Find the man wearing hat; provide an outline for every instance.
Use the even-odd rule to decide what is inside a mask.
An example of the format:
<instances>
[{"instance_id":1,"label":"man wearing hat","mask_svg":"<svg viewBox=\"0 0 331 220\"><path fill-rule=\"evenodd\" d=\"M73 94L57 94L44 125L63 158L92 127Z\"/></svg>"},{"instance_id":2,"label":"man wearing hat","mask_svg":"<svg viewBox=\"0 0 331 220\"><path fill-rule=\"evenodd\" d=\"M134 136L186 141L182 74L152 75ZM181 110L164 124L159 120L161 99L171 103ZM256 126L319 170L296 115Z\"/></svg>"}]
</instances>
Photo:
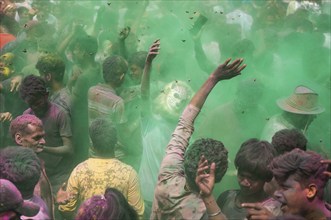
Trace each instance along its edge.
<instances>
[{"instance_id":1,"label":"man wearing hat","mask_svg":"<svg viewBox=\"0 0 331 220\"><path fill-rule=\"evenodd\" d=\"M282 113L271 117L265 126L261 138L270 142L271 142L272 136L278 131L284 129L289 129L296 128L301 130L305 134L309 126L316 117L320 113L324 112L324 108L318 105L318 94L306 86L301 85L296 87L293 94L289 97L277 100L277 104L283 111Z\"/></svg>"}]
</instances>

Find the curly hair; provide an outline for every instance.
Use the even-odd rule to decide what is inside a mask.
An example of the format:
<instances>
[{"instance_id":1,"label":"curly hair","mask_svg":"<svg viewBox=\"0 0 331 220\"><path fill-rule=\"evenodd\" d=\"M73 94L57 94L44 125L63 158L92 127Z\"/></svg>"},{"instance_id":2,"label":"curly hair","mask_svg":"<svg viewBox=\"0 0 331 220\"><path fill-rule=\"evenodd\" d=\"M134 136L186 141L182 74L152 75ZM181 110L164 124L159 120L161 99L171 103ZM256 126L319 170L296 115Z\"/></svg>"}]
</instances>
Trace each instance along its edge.
<instances>
[{"instance_id":1,"label":"curly hair","mask_svg":"<svg viewBox=\"0 0 331 220\"><path fill-rule=\"evenodd\" d=\"M277 182L280 184L286 181L290 176L294 176L294 179L299 182L302 187L306 187L309 183L313 182L317 185L318 189L318 194L319 198L323 198L323 190L328 180L328 176L323 173L324 171L328 171L328 164L323 164L319 161L323 160L323 157L315 152L311 151L304 151L297 148L293 150L277 157L273 159L272 163L270 164L270 168Z\"/></svg>"},{"instance_id":2,"label":"curly hair","mask_svg":"<svg viewBox=\"0 0 331 220\"><path fill-rule=\"evenodd\" d=\"M261 141L255 138L253 138L244 142L241 146L239 150L236 155L234 163L238 171L245 171L250 173L262 180L269 181L272 179L272 173L268 167L268 166L273 159L276 154L276 152L273 147L269 142L265 141Z\"/></svg>"},{"instance_id":3,"label":"curly hair","mask_svg":"<svg viewBox=\"0 0 331 220\"><path fill-rule=\"evenodd\" d=\"M6 179L10 181L18 188L22 195L24 199L26 199L32 196L34 191L35 186L38 182L40 178L41 172L41 164L39 159L32 149L24 147L8 147L0 150L0 177Z\"/></svg>"},{"instance_id":4,"label":"curly hair","mask_svg":"<svg viewBox=\"0 0 331 220\"><path fill-rule=\"evenodd\" d=\"M40 97L48 94L47 89L46 83L44 79L38 76L32 75L28 75L23 79L19 90L20 96L23 100L28 100L38 98Z\"/></svg>"},{"instance_id":5,"label":"curly hair","mask_svg":"<svg viewBox=\"0 0 331 220\"><path fill-rule=\"evenodd\" d=\"M306 146L308 141L304 134L298 129L293 128L295 129L283 129L275 133L272 138L272 142L271 142L278 154L279 155L286 153L284 152L289 152L296 148L306 151L307 146Z\"/></svg>"},{"instance_id":6,"label":"curly hair","mask_svg":"<svg viewBox=\"0 0 331 220\"><path fill-rule=\"evenodd\" d=\"M144 68L146 59L148 54L148 52L144 51L141 51L137 52L131 55L128 61L129 65L133 65L134 64L141 68L142 69Z\"/></svg>"},{"instance_id":7,"label":"curly hair","mask_svg":"<svg viewBox=\"0 0 331 220\"><path fill-rule=\"evenodd\" d=\"M127 62L124 58L120 56L115 55L113 56L107 57L103 63L103 77L105 82L108 83L112 83L119 86L121 83L121 82L120 78L123 73L125 74L128 70L128 66Z\"/></svg>"},{"instance_id":8,"label":"curly hair","mask_svg":"<svg viewBox=\"0 0 331 220\"><path fill-rule=\"evenodd\" d=\"M53 54L48 54L43 56L42 56L39 58L35 67L38 69L40 75L51 74L52 78L53 79L58 82L62 82L63 80L64 75L65 71L65 64L63 60L62 60L60 56Z\"/></svg>"},{"instance_id":9,"label":"curly hair","mask_svg":"<svg viewBox=\"0 0 331 220\"><path fill-rule=\"evenodd\" d=\"M23 135L29 134L27 133L27 128L29 124L40 127L43 127L42 121L37 117L34 115L28 114L24 114L17 117L11 121L9 129L10 131L10 133L13 139L15 138L15 134L19 132Z\"/></svg>"},{"instance_id":10,"label":"curly hair","mask_svg":"<svg viewBox=\"0 0 331 220\"><path fill-rule=\"evenodd\" d=\"M117 142L117 131L112 122L108 120L101 118L97 119L95 119L91 124L89 128L89 132L92 143L94 148L97 152L95 152L101 155L113 155L114 153L114 149Z\"/></svg>"},{"instance_id":11,"label":"curly hair","mask_svg":"<svg viewBox=\"0 0 331 220\"><path fill-rule=\"evenodd\" d=\"M196 185L195 180L199 161L202 155L207 159L209 164L214 162L216 166L215 173L215 182L220 182L224 175L228 167L228 152L224 146L222 142L209 138L203 138L197 140L191 144L185 154L184 159L184 171L186 176L186 180L190 188L195 192L199 192L199 187Z\"/></svg>"}]
</instances>

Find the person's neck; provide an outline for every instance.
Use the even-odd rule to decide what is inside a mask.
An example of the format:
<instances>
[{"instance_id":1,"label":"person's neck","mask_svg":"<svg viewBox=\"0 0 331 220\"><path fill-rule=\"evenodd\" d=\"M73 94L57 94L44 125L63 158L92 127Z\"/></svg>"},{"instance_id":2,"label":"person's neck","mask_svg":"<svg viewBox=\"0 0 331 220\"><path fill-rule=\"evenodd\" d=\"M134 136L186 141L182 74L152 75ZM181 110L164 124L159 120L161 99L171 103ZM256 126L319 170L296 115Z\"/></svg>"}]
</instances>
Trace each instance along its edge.
<instances>
[{"instance_id":1,"label":"person's neck","mask_svg":"<svg viewBox=\"0 0 331 220\"><path fill-rule=\"evenodd\" d=\"M299 116L296 115L291 113L283 112L283 114L282 114L284 119L291 124L296 128L302 130L305 128L301 125Z\"/></svg>"},{"instance_id":2,"label":"person's neck","mask_svg":"<svg viewBox=\"0 0 331 220\"><path fill-rule=\"evenodd\" d=\"M107 83L106 84L117 93L118 87L116 84L109 82Z\"/></svg>"},{"instance_id":3,"label":"person's neck","mask_svg":"<svg viewBox=\"0 0 331 220\"><path fill-rule=\"evenodd\" d=\"M80 68L84 69L88 68L93 67L96 65L94 61L88 59L84 59L84 61L83 61L78 64Z\"/></svg>"},{"instance_id":4,"label":"person's neck","mask_svg":"<svg viewBox=\"0 0 331 220\"><path fill-rule=\"evenodd\" d=\"M323 200L320 200L313 202L309 204L308 209L304 216L302 216L306 218L304 219L313 220L323 220L327 218L331 218L331 211L326 208L325 203Z\"/></svg>"},{"instance_id":5,"label":"person's neck","mask_svg":"<svg viewBox=\"0 0 331 220\"><path fill-rule=\"evenodd\" d=\"M53 93L57 92L63 88L64 88L64 87L63 83L54 81L52 84L52 93Z\"/></svg>"},{"instance_id":6,"label":"person's neck","mask_svg":"<svg viewBox=\"0 0 331 220\"><path fill-rule=\"evenodd\" d=\"M115 158L115 154L114 153L104 154L99 153L95 151L95 155L94 158L103 159L111 159Z\"/></svg>"},{"instance_id":7,"label":"person's neck","mask_svg":"<svg viewBox=\"0 0 331 220\"><path fill-rule=\"evenodd\" d=\"M30 193L22 193L22 196L24 200L27 200L32 199L33 195L34 196L33 192L28 192Z\"/></svg>"},{"instance_id":8,"label":"person's neck","mask_svg":"<svg viewBox=\"0 0 331 220\"><path fill-rule=\"evenodd\" d=\"M246 194L246 195L240 192L238 194L237 199L237 203L241 204L242 203L250 203L261 202L265 200L269 197L263 190L260 191L250 195Z\"/></svg>"}]
</instances>

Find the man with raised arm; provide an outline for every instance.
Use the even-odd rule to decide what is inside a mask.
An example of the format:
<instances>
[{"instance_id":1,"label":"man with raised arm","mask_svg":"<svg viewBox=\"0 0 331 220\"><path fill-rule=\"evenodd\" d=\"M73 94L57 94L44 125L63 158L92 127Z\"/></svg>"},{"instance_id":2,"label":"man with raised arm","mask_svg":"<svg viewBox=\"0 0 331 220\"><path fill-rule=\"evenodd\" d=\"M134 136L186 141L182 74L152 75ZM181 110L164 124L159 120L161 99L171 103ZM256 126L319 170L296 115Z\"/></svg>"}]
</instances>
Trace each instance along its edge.
<instances>
[{"instance_id":1,"label":"man with raised arm","mask_svg":"<svg viewBox=\"0 0 331 220\"><path fill-rule=\"evenodd\" d=\"M158 183L156 188L151 217L151 219L204 219L215 216L222 215L221 209L214 213L210 213L206 212L206 207L203 200L203 195L199 195L199 188L195 181L198 165L202 154L206 158L209 163L215 165L215 182L219 182L225 173L227 168L227 151L222 142L211 139L201 139L197 140L188 148L189 141L194 129L193 125L195 120L204 104L208 95L218 82L229 79L239 75L246 65L241 65L244 59L236 59L231 64L228 58L224 63L217 67L194 96L183 112L166 150L166 155L161 163L161 167L158 178Z\"/></svg>"}]
</instances>

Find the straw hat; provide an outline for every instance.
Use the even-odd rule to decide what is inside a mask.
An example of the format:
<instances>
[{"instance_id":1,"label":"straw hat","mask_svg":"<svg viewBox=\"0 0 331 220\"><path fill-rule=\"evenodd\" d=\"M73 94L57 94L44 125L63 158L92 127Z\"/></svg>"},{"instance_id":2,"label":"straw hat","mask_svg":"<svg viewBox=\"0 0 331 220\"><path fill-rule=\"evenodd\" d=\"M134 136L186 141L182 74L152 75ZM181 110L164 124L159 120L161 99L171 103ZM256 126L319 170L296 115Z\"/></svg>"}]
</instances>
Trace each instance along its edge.
<instances>
[{"instance_id":1,"label":"straw hat","mask_svg":"<svg viewBox=\"0 0 331 220\"><path fill-rule=\"evenodd\" d=\"M23 200L21 194L14 184L9 181L5 179L0 179L0 213L12 210L14 210L19 213L23 215L28 217L32 217L38 214L39 210L40 209L38 205L32 202L27 201Z\"/></svg>"},{"instance_id":2,"label":"straw hat","mask_svg":"<svg viewBox=\"0 0 331 220\"><path fill-rule=\"evenodd\" d=\"M318 94L306 86L300 85L295 88L294 93L290 96L289 97L277 100L277 105L282 109L285 111L297 114L304 114L311 115L323 113L325 109L322 107L318 105Z\"/></svg>"}]
</instances>

